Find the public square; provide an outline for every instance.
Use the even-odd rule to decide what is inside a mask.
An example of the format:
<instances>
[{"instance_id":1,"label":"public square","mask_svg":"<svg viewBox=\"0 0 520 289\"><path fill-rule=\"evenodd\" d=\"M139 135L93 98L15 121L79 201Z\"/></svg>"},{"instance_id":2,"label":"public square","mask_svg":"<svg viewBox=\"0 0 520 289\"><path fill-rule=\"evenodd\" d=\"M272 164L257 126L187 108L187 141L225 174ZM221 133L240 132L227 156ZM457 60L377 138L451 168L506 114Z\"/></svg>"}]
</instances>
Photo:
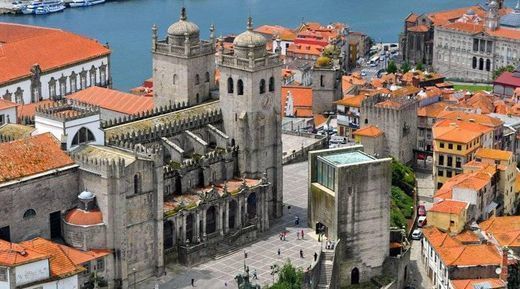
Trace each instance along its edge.
<instances>
[{"instance_id":1,"label":"public square","mask_svg":"<svg viewBox=\"0 0 520 289\"><path fill-rule=\"evenodd\" d=\"M190 268L177 265L173 266L169 264L166 267L167 274L159 279L150 279L138 285L138 288L151 289L158 283L160 289L191 288L191 278L195 279L195 287L211 289L230 288L238 288L234 278L238 273L243 272L244 264L249 267L251 273L256 272L258 277L257 284L264 286L268 283L272 283L271 266L275 264L281 265L288 259L296 266L305 269L313 263L313 253L319 251L321 243L317 242L316 237L307 226L307 180L308 162L303 162L284 166L284 216L271 224L269 231L261 235L254 243L238 248L226 255L217 257L213 260ZM287 231L286 241L280 241L278 234L283 231ZM298 239L297 232L303 229L305 233L304 239ZM297 215L300 220L300 225L295 227L295 219ZM300 258L300 249L304 250L304 258ZM276 254L280 248L281 255ZM248 256L244 259L244 251Z\"/></svg>"}]
</instances>

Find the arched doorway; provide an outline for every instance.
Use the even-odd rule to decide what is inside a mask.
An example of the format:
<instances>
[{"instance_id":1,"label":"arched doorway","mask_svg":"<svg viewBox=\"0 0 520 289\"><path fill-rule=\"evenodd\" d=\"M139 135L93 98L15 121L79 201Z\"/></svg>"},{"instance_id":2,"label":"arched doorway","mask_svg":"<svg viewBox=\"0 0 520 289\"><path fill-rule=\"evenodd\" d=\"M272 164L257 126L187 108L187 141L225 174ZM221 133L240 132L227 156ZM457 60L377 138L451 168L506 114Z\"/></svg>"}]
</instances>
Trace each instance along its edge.
<instances>
[{"instance_id":1,"label":"arched doorway","mask_svg":"<svg viewBox=\"0 0 520 289\"><path fill-rule=\"evenodd\" d=\"M165 221L164 224L164 248L167 249L172 248L174 243L175 235L174 237L175 232L173 222L171 221Z\"/></svg>"},{"instance_id":2,"label":"arched doorway","mask_svg":"<svg viewBox=\"0 0 520 289\"><path fill-rule=\"evenodd\" d=\"M237 203L235 200L231 200L229 203L228 222L228 226L230 229L234 229L235 227L235 223L237 207Z\"/></svg>"},{"instance_id":3,"label":"arched doorway","mask_svg":"<svg viewBox=\"0 0 520 289\"><path fill-rule=\"evenodd\" d=\"M351 272L351 284L359 284L359 279L360 277L359 270L356 266Z\"/></svg>"},{"instance_id":4,"label":"arched doorway","mask_svg":"<svg viewBox=\"0 0 520 289\"><path fill-rule=\"evenodd\" d=\"M216 208L213 206L212 206L206 210L206 234L210 234L216 231Z\"/></svg>"},{"instance_id":5,"label":"arched doorway","mask_svg":"<svg viewBox=\"0 0 520 289\"><path fill-rule=\"evenodd\" d=\"M191 241L192 239L193 241L193 225L194 219L192 214L188 214L186 220L186 239ZM182 240L185 241L187 240Z\"/></svg>"},{"instance_id":6,"label":"arched doorway","mask_svg":"<svg viewBox=\"0 0 520 289\"><path fill-rule=\"evenodd\" d=\"M247 213L248 219L251 219L256 217L257 210L256 203L257 205L256 197L256 193L254 192L250 194L247 199Z\"/></svg>"}]
</instances>

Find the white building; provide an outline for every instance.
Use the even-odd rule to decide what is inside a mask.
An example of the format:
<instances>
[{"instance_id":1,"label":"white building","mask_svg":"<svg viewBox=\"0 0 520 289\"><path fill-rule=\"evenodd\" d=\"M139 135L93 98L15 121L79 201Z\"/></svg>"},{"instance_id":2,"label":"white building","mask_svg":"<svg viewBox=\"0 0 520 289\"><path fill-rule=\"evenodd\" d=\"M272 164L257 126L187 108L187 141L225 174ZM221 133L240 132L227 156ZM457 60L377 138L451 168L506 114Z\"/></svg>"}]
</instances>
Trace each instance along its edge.
<instances>
[{"instance_id":1,"label":"white building","mask_svg":"<svg viewBox=\"0 0 520 289\"><path fill-rule=\"evenodd\" d=\"M501 15L497 2L491 1L488 8L487 16L483 19L475 15L475 11L470 9L461 17L445 24L435 26L433 52L433 69L451 79L467 81L486 82L492 82L493 70L509 65L518 65L520 57L520 4L508 14Z\"/></svg>"},{"instance_id":2,"label":"white building","mask_svg":"<svg viewBox=\"0 0 520 289\"><path fill-rule=\"evenodd\" d=\"M0 41L2 50L0 60L0 99L22 104L37 102L44 99L59 99L68 94L94 85L103 86L109 86L111 81L110 72L110 49L94 40L68 32L62 30L9 23L0 23Z\"/></svg>"},{"instance_id":3,"label":"white building","mask_svg":"<svg viewBox=\"0 0 520 289\"><path fill-rule=\"evenodd\" d=\"M17 104L13 103L9 101L5 101L1 99L0 100L0 126L7 123L16 123L17 115Z\"/></svg>"}]
</instances>

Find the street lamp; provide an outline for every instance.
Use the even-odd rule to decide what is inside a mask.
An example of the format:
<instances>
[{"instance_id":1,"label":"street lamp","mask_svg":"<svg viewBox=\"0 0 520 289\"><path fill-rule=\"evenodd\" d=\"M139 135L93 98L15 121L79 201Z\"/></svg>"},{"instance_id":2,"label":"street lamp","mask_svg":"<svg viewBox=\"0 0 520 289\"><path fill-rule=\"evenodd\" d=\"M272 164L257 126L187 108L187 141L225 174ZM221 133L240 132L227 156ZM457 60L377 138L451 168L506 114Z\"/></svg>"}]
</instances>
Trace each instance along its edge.
<instances>
[{"instance_id":1,"label":"street lamp","mask_svg":"<svg viewBox=\"0 0 520 289\"><path fill-rule=\"evenodd\" d=\"M134 281L134 287L133 285L134 289L136 289L136 268L135 267L131 270L133 271Z\"/></svg>"}]
</instances>

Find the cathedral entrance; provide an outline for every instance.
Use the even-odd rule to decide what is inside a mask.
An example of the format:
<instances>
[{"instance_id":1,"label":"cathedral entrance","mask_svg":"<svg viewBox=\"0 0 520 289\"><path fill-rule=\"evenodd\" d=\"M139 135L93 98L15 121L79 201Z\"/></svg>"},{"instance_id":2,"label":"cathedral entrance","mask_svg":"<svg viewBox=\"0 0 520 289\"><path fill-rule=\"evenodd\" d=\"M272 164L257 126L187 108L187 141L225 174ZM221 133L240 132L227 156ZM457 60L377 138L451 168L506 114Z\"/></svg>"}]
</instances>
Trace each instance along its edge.
<instances>
[{"instance_id":1,"label":"cathedral entrance","mask_svg":"<svg viewBox=\"0 0 520 289\"><path fill-rule=\"evenodd\" d=\"M229 209L228 216L229 214L228 221L228 226L230 229L234 229L235 227L236 213L237 207L237 203L235 200L231 200L229 203Z\"/></svg>"},{"instance_id":2,"label":"cathedral entrance","mask_svg":"<svg viewBox=\"0 0 520 289\"><path fill-rule=\"evenodd\" d=\"M214 233L216 230L216 210L214 206L211 206L206 212L206 233L209 234Z\"/></svg>"},{"instance_id":3,"label":"cathedral entrance","mask_svg":"<svg viewBox=\"0 0 520 289\"><path fill-rule=\"evenodd\" d=\"M50 227L50 238L54 240L55 239L60 239L61 237L61 212L59 211L55 211L57 212L54 212L49 215Z\"/></svg>"},{"instance_id":4,"label":"cathedral entrance","mask_svg":"<svg viewBox=\"0 0 520 289\"><path fill-rule=\"evenodd\" d=\"M351 272L351 283L352 285L357 284L359 284L359 279L360 277L359 270L356 266Z\"/></svg>"},{"instance_id":5,"label":"cathedral entrance","mask_svg":"<svg viewBox=\"0 0 520 289\"><path fill-rule=\"evenodd\" d=\"M257 202L256 197L256 193L254 192L250 194L247 199L247 213L248 219L252 219L256 217L257 211L257 205L256 207Z\"/></svg>"},{"instance_id":6,"label":"cathedral entrance","mask_svg":"<svg viewBox=\"0 0 520 289\"><path fill-rule=\"evenodd\" d=\"M192 214L188 214L186 220L186 239L191 241L192 239L193 241L193 225L194 219L193 221L193 216Z\"/></svg>"}]
</instances>

